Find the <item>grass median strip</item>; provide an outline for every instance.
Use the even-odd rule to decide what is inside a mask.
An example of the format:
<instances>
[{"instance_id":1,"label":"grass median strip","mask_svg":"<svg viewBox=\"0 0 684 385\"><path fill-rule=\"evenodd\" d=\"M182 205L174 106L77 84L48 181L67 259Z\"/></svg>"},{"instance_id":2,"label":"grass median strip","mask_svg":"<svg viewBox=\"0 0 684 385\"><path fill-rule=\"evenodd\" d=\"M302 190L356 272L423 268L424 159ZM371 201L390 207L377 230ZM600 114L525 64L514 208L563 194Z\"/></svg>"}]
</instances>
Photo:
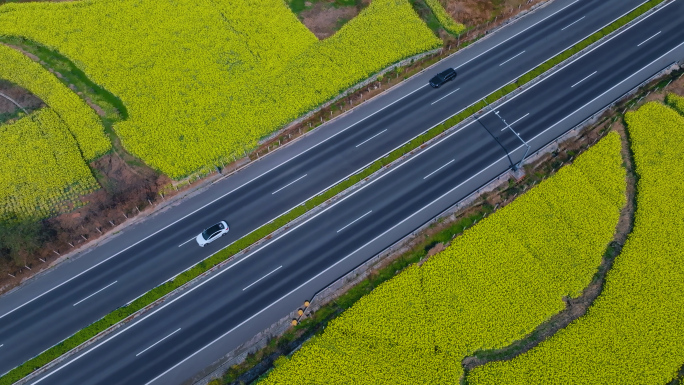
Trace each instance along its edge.
<instances>
[{"instance_id":1,"label":"grass median strip","mask_svg":"<svg viewBox=\"0 0 684 385\"><path fill-rule=\"evenodd\" d=\"M0 378L0 385L12 384L99 334L115 324L119 323L206 272L213 267L223 262L336 195L368 177L382 168L421 146L438 135L469 117L490 104L509 94L548 70L640 16L665 0L651 0L565 51L518 78L518 80L492 93L483 99L445 121L413 139L361 171L277 218L271 222L260 227L231 245L180 274L174 279L160 285L146 293L128 305L119 308L35 357L8 372Z\"/></svg>"}]
</instances>

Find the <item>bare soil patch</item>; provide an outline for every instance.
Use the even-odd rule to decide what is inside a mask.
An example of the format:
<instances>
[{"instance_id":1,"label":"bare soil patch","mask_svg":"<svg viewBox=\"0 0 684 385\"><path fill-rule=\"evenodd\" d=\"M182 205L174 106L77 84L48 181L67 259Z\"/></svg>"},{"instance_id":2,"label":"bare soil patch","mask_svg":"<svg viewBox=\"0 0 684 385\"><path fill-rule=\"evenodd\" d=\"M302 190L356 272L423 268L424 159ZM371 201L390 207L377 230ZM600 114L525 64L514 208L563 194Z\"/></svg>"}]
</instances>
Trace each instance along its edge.
<instances>
[{"instance_id":1,"label":"bare soil patch","mask_svg":"<svg viewBox=\"0 0 684 385\"><path fill-rule=\"evenodd\" d=\"M40 62L40 58L39 58L35 55L25 50L18 46L10 44L2 43L3 44L22 53L34 61L39 62ZM52 70L49 71L54 73Z\"/></svg>"},{"instance_id":2,"label":"bare soil patch","mask_svg":"<svg viewBox=\"0 0 684 385\"><path fill-rule=\"evenodd\" d=\"M467 26L475 26L492 20L496 17L506 13L511 13L528 5L526 0L440 0L448 14L450 14L454 20Z\"/></svg>"},{"instance_id":3,"label":"bare soil patch","mask_svg":"<svg viewBox=\"0 0 684 385\"><path fill-rule=\"evenodd\" d=\"M303 24L313 32L315 36L322 40L331 36L336 32L347 22L357 16L361 9L361 6L337 6L333 0L328 2L317 2L308 9L299 13L299 17Z\"/></svg>"}]
</instances>

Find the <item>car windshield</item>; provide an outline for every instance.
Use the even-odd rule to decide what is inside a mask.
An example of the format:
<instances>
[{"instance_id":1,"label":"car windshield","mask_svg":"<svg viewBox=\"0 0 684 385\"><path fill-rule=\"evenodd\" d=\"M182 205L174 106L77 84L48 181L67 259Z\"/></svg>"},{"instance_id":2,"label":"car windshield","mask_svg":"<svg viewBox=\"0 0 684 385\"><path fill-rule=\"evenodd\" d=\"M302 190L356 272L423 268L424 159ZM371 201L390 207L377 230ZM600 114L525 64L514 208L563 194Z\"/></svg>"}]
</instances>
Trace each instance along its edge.
<instances>
[{"instance_id":1,"label":"car windshield","mask_svg":"<svg viewBox=\"0 0 684 385\"><path fill-rule=\"evenodd\" d=\"M223 229L223 224L219 223L207 229L203 232L202 231L202 236L205 240L209 240L210 236L219 231Z\"/></svg>"}]
</instances>

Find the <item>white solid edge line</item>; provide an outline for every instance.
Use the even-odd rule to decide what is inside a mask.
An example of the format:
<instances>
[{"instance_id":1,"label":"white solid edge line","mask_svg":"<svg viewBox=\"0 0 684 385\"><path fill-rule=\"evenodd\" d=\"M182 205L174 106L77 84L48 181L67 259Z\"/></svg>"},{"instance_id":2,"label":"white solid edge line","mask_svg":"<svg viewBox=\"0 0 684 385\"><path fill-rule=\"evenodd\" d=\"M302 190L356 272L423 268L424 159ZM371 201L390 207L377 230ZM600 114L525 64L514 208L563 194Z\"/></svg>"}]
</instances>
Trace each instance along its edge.
<instances>
[{"instance_id":1,"label":"white solid edge line","mask_svg":"<svg viewBox=\"0 0 684 385\"><path fill-rule=\"evenodd\" d=\"M202 261L198 261L200 262L195 262L192 264L187 268L181 271L158 285L159 286L167 282L173 281L174 280L179 276L192 268ZM213 253L206 258L204 259L207 259L211 257L222 250L230 246L230 244ZM126 305L128 305L134 301L136 299L146 294L148 292L145 292L137 297L133 300Z\"/></svg>"},{"instance_id":2,"label":"white solid edge line","mask_svg":"<svg viewBox=\"0 0 684 385\"><path fill-rule=\"evenodd\" d=\"M81 303L95 295L99 293L118 282L119 281L115 281L95 292L79 301L73 304L72 306L75 306Z\"/></svg>"},{"instance_id":3,"label":"white solid edge line","mask_svg":"<svg viewBox=\"0 0 684 385\"><path fill-rule=\"evenodd\" d=\"M369 211L353 221L343 227L336 232L338 233L350 226L358 221L373 212L371 210Z\"/></svg>"},{"instance_id":4,"label":"white solid edge line","mask_svg":"<svg viewBox=\"0 0 684 385\"><path fill-rule=\"evenodd\" d=\"M73 360L66 363L62 366L57 368L53 371L48 373L43 377L37 380L34 384L39 382L55 373L79 359L97 348L143 321L174 302L210 281L214 278L245 260L259 251L273 243L284 236L288 234L309 221L313 219L367 187L398 169L402 166L417 158L448 138L458 133L475 122L474 120L454 132L442 138L424 151L409 159L405 162L390 170L385 174L381 175L376 179L363 186L346 197L335 203L298 225L274 239L269 243L255 250L244 258L237 261L232 265L227 266L224 270L220 271L215 275L211 277L177 297L168 302L146 316L142 317L137 322L122 330L116 334L108 338L98 345L94 346L92 349L85 352L80 356L75 357ZM665 5L661 8L650 14L645 17L616 35L611 37L602 43L575 59L576 61L585 56L596 49L601 46L645 20L649 17L662 10L674 2ZM516 95L502 104L508 103L516 97L524 93L538 84L552 76L549 76L536 83L529 88ZM190 356L146 384L146 385L152 382L162 376L166 373L184 362L192 356ZM650 65L681 46L684 45L684 43L682 43L666 53L648 65ZM530 141L549 130L551 128L548 128L530 140ZM646 0L634 9L635 9L649 1L650 0ZM564 118L553 126L558 124L569 117L570 115ZM426 86L427 84L412 92L413 93ZM512 151L512 152L522 148L522 145ZM580 0L574 0L576 1L567 6L569 6ZM553 75L563 71L558 71L551 75ZM633 11L632 9L625 14L629 13ZM628 76L623 82L630 78ZM198 353L199 351L193 354L193 356ZM648 66L647 64L642 70ZM395 103L402 99L398 99ZM407 94L405 97L411 94ZM635 74L639 72L638 70Z\"/></svg>"},{"instance_id":5,"label":"white solid edge line","mask_svg":"<svg viewBox=\"0 0 684 385\"><path fill-rule=\"evenodd\" d=\"M141 294L136 297L125 304L124 306L128 306L133 302L139 298L145 295L148 292L145 292ZM166 282L165 280L164 284ZM193 266L195 265L194 263Z\"/></svg>"},{"instance_id":6,"label":"white solid edge line","mask_svg":"<svg viewBox=\"0 0 684 385\"><path fill-rule=\"evenodd\" d=\"M178 329L166 336L161 339L142 351L135 355L137 357L150 349L168 338L174 334L181 330L181 328L178 328Z\"/></svg>"},{"instance_id":7,"label":"white solid edge line","mask_svg":"<svg viewBox=\"0 0 684 385\"><path fill-rule=\"evenodd\" d=\"M270 223L295 208L302 205L312 198L319 195L333 187L352 176L357 174L368 167L376 161L373 160L335 182L308 198L307 198L298 204L278 215L258 227L260 227ZM468 108L478 102L474 102L452 115L443 120L402 143L401 143L375 159L381 159L410 142L421 135ZM186 269L181 271L172 277L163 282L164 283L172 280L195 265L196 263ZM236 240L227 245L223 248L208 256L207 259L234 243L239 239ZM143 293L126 304L129 305L133 302L147 293ZM412 93L424 87L424 86L413 91ZM393 104L400 100L396 100Z\"/></svg>"},{"instance_id":8,"label":"white solid edge line","mask_svg":"<svg viewBox=\"0 0 684 385\"><path fill-rule=\"evenodd\" d=\"M599 31L606 26L600 28L582 38L574 43L552 55L548 58L540 62L539 64L532 66L531 70L535 68L539 65L544 63L559 55L572 47L576 45L588 37ZM430 129L435 127L443 123L452 117L457 115L468 108L474 105L478 102L483 99L478 100L463 108L457 112L439 122L431 127ZM635 10L651 0L645 0L635 7L629 10L607 24L609 25ZM614 37L610 37L603 43L602 43L583 54L579 56L576 60L578 60L594 50L612 39ZM527 28L529 29L540 22L545 20L575 3L580 0L575 1L567 6L535 24ZM518 76L513 79L502 86L503 87L516 81L520 76ZM549 77L543 79L528 88L533 88L537 84L542 82ZM548 76L550 77L561 71L558 71ZM626 30L630 29L633 25L626 28ZM518 96L514 95L511 99L511 100ZM522 90L521 94L527 91L526 90ZM490 112L486 112L483 116L488 114ZM634 25L638 24L642 21L635 23ZM503 42L499 44L499 45L510 39L510 38ZM446 60L452 56L448 56L445 60ZM520 32L520 33L524 32L526 29ZM479 57L481 54L475 57ZM502 105L508 102L506 101ZM624 32L623 30L620 34ZM483 54L487 52L486 50ZM512 36L511 38L517 35ZM668 3L666 6L670 4ZM455 53L451 55L455 55Z\"/></svg>"},{"instance_id":9,"label":"white solid edge line","mask_svg":"<svg viewBox=\"0 0 684 385\"><path fill-rule=\"evenodd\" d=\"M614 86L609 89L592 100L557 122L545 130L536 135L527 142L532 141L549 130L562 122L579 111L600 98L634 76L652 65L683 45L684 45L684 41L678 45L659 57L640 69L618 83ZM523 148L521 146L517 148Z\"/></svg>"},{"instance_id":10,"label":"white solid edge line","mask_svg":"<svg viewBox=\"0 0 684 385\"><path fill-rule=\"evenodd\" d=\"M584 19L587 16L582 16L581 18L571 23L565 27L560 30L563 31L573 25Z\"/></svg>"},{"instance_id":11,"label":"white solid edge line","mask_svg":"<svg viewBox=\"0 0 684 385\"><path fill-rule=\"evenodd\" d=\"M357 145L356 144L356 148L357 148L371 140L378 136L388 130L386 129L385 129L374 135Z\"/></svg>"},{"instance_id":12,"label":"white solid edge line","mask_svg":"<svg viewBox=\"0 0 684 385\"><path fill-rule=\"evenodd\" d=\"M276 220L276 219L289 212L294 208L302 205L312 198L319 195L345 180L354 175L360 172L376 161L373 160L360 168L328 186L315 194L289 209L271 219L271 220L264 222L259 228ZM174 280L178 276L196 265L198 263L193 263L192 265L173 276L162 283ZM377 159L380 159L414 139L414 137L390 150ZM207 257L209 258L241 239L240 237ZM141 294L126 304L126 306L146 294L146 292Z\"/></svg>"},{"instance_id":13,"label":"white solid edge line","mask_svg":"<svg viewBox=\"0 0 684 385\"><path fill-rule=\"evenodd\" d=\"M639 47L650 40L659 35L662 31L660 31L658 32L652 36L643 41L636 46Z\"/></svg>"},{"instance_id":14,"label":"white solid edge line","mask_svg":"<svg viewBox=\"0 0 684 385\"><path fill-rule=\"evenodd\" d=\"M250 180L192 212L135 243L84 271L56 286L2 315L0 319L48 293L54 290L85 273L101 264L133 247L158 233L192 215L259 178L323 143L331 139L398 102L427 86L429 84L425 84L419 87L384 107L365 117L318 143L267 171ZM557 11L533 24L480 54L465 62L455 69L459 68L464 65L488 52L520 34L553 16L580 1L576 0ZM626 13L627 14L650 0L646 0ZM451 118L449 117L432 127L436 126ZM585 54L577 58L578 59L593 51L593 49ZM457 113L455 115L471 106L467 106ZM613 40L610 37L606 42ZM594 48L599 48L602 44ZM286 212L291 211L289 208ZM145 294L144 292L139 297ZM668 5L667 3L663 8ZM333 186L338 183L337 181ZM265 223L273 222L271 221Z\"/></svg>"},{"instance_id":15,"label":"white solid edge line","mask_svg":"<svg viewBox=\"0 0 684 385\"><path fill-rule=\"evenodd\" d=\"M298 204L271 219L263 224L262 226L266 224L270 223L274 221L281 216L287 213L293 209L306 203L308 200L321 194L340 183L354 175L359 173L374 163L377 159L381 159L396 150L402 147L417 137L430 130L429 129L423 131L417 135L400 144L394 148L390 150L366 164L323 189L302 201Z\"/></svg>"},{"instance_id":16,"label":"white solid edge line","mask_svg":"<svg viewBox=\"0 0 684 385\"><path fill-rule=\"evenodd\" d=\"M512 126L511 127L522 120L523 119L530 115L530 113L526 113L525 115L521 117L509 124L507 125L510 126ZM509 127L504 127L504 128L500 130L503 131L507 129Z\"/></svg>"},{"instance_id":17,"label":"white solid edge line","mask_svg":"<svg viewBox=\"0 0 684 385\"><path fill-rule=\"evenodd\" d=\"M271 194L273 195L282 190L286 188L300 180L307 176L309 174L306 174L302 176L289 183L275 191Z\"/></svg>"},{"instance_id":18,"label":"white solid edge line","mask_svg":"<svg viewBox=\"0 0 684 385\"><path fill-rule=\"evenodd\" d=\"M430 104L433 105L447 97L456 92L460 90L460 88L457 88L457 89L451 92L437 100Z\"/></svg>"},{"instance_id":19,"label":"white solid edge line","mask_svg":"<svg viewBox=\"0 0 684 385\"><path fill-rule=\"evenodd\" d=\"M542 22L552 17L578 2L580 0L575 0L569 4L553 13L531 25L517 33L513 35L499 43L461 64L457 67L454 68L455 70L463 66L485 54L503 44L521 34L532 28ZM643 3L650 1L651 0L647 0ZM454 55L459 52L458 50Z\"/></svg>"},{"instance_id":20,"label":"white solid edge line","mask_svg":"<svg viewBox=\"0 0 684 385\"><path fill-rule=\"evenodd\" d=\"M263 223L260 227L270 223L297 207L302 205L310 199L319 195L333 187L352 176L355 175L368 167L376 161L373 160L328 186L297 204L286 210L282 213L276 216L270 220ZM428 131L429 129L422 132L383 154L375 159L381 159L401 147L408 143L417 137ZM178 273L161 284L172 280L184 272L196 265L196 262L194 264ZM422 86L385 107L383 109L388 107L415 92L426 86ZM209 258L236 242L242 238L238 238L221 249L210 255L206 258ZM143 293L138 296L126 304L126 306L146 294L147 293ZM442 123L443 121L431 127L430 129ZM465 110L468 106L461 110ZM376 113L381 111L382 109L376 112Z\"/></svg>"},{"instance_id":21,"label":"white solid edge line","mask_svg":"<svg viewBox=\"0 0 684 385\"><path fill-rule=\"evenodd\" d=\"M597 71L594 71L594 72L577 82L570 87L573 88L579 84L586 80L597 73Z\"/></svg>"},{"instance_id":22,"label":"white solid edge line","mask_svg":"<svg viewBox=\"0 0 684 385\"><path fill-rule=\"evenodd\" d=\"M263 276L252 283L241 290L244 291L248 289L248 288L254 285L270 275L281 268L282 268L282 265Z\"/></svg>"},{"instance_id":23,"label":"white solid edge line","mask_svg":"<svg viewBox=\"0 0 684 385\"><path fill-rule=\"evenodd\" d=\"M427 86L429 84L425 84L374 112L341 130L327 138L317 143L288 159L228 192L220 196L188 214L165 226L144 238L138 241L70 278L9 311L0 316L0 319L10 314L54 290L75 279L102 264L159 233L164 230L183 220L229 195L252 182L276 169L311 150L353 127L378 113L386 109Z\"/></svg>"},{"instance_id":24,"label":"white solid edge line","mask_svg":"<svg viewBox=\"0 0 684 385\"><path fill-rule=\"evenodd\" d=\"M424 180L441 170L445 167L446 167L450 164L456 160L454 159L451 160L437 169L427 175L423 178Z\"/></svg>"},{"instance_id":25,"label":"white solid edge line","mask_svg":"<svg viewBox=\"0 0 684 385\"><path fill-rule=\"evenodd\" d=\"M503 62L498 66L502 66L507 63L521 55L525 53L526 52L524 49L523 51L514 56Z\"/></svg>"},{"instance_id":26,"label":"white solid edge line","mask_svg":"<svg viewBox=\"0 0 684 385\"><path fill-rule=\"evenodd\" d=\"M153 382L192 357L208 347L243 324L249 321L293 292L297 290L318 276L324 273L325 271L323 271L313 278L301 285L300 286L260 311L251 317L227 332L223 335L186 358L166 371L147 383L145 384L147 385ZM683 42L642 68L620 82L607 91L595 98L590 102L581 107L560 120L531 139L529 141L533 140L559 124L580 110L593 102L631 78L632 77L650 66L684 44ZM493 165L506 158L507 156L501 158L473 176L445 194L447 194L481 173ZM415 213L413 215L407 218L360 248L356 250L345 258L345 259L386 233L390 231L395 227L412 217ZM418 154L413 159L417 158L420 155L425 153L430 149L436 146L431 146L424 152ZM522 144L510 152L514 152L524 147ZM444 196L444 195L429 203L427 207ZM343 260L340 260L326 270L328 270ZM453 135L453 134L434 144L436 145L445 139ZM462 129L473 123L472 122L462 128ZM418 212L422 211L424 208L418 211Z\"/></svg>"}]
</instances>

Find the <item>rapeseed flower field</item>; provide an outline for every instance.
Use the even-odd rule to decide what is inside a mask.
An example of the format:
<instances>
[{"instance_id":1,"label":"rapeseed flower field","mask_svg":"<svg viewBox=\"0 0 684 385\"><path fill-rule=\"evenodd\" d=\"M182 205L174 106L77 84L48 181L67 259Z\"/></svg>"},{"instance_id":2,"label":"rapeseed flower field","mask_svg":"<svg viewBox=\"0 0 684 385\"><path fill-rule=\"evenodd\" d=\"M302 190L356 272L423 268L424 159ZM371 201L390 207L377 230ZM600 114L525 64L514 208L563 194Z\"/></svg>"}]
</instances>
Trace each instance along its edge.
<instances>
[{"instance_id":1,"label":"rapeseed flower field","mask_svg":"<svg viewBox=\"0 0 684 385\"><path fill-rule=\"evenodd\" d=\"M667 95L666 99L666 103L676 110L682 114L684 114L684 97L678 95L673 93L671 93Z\"/></svg>"},{"instance_id":2,"label":"rapeseed flower field","mask_svg":"<svg viewBox=\"0 0 684 385\"><path fill-rule=\"evenodd\" d=\"M68 57L94 81L121 99L128 112L128 119L115 124L114 128L126 149L149 165L173 178L179 178L242 154L256 145L259 139L336 95L343 90L391 64L410 56L440 46L441 42L418 17L408 0L375 0L331 38L321 42L301 23L282 0L84 0L76 2L43 2L0 5L0 35L23 37L44 45Z\"/></svg>"}]
</instances>

